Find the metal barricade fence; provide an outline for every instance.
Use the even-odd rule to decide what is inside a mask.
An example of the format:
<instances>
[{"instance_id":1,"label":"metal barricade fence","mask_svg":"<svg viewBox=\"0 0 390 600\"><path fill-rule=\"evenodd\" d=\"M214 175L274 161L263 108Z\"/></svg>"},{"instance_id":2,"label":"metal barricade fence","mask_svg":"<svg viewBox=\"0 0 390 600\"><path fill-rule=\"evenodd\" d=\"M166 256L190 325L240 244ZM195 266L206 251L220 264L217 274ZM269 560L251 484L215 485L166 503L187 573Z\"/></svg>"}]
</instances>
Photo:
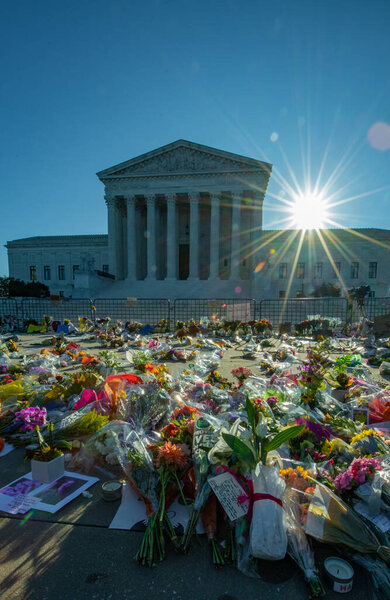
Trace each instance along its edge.
<instances>
[{"instance_id":1,"label":"metal barricade fence","mask_svg":"<svg viewBox=\"0 0 390 600\"><path fill-rule=\"evenodd\" d=\"M107 317L109 317L113 320L132 321L136 321L146 325L154 326L163 319L170 321L170 301L165 298L98 298L93 303L95 309L94 311L96 320Z\"/></svg>"},{"instance_id":2,"label":"metal barricade fence","mask_svg":"<svg viewBox=\"0 0 390 600\"><path fill-rule=\"evenodd\" d=\"M390 314L390 297L380 297L376 298L364 298L364 304L362 308L362 312L367 319L374 320L374 317L383 315Z\"/></svg>"},{"instance_id":3,"label":"metal barricade fence","mask_svg":"<svg viewBox=\"0 0 390 600\"><path fill-rule=\"evenodd\" d=\"M12 324L19 327L22 324L20 323L21 317L21 311L18 304L17 300L14 298L0 298L0 318L3 324L4 323L8 322L10 326Z\"/></svg>"},{"instance_id":4,"label":"metal barricade fence","mask_svg":"<svg viewBox=\"0 0 390 600\"><path fill-rule=\"evenodd\" d=\"M296 324L304 320L310 320L317 316L326 319L336 319L338 328L344 326L346 321L347 302L345 298L300 298L296 299L264 299L259 302L259 309L258 318L264 319L268 319L276 329L281 323L289 323L292 327Z\"/></svg>"},{"instance_id":5,"label":"metal barricade fence","mask_svg":"<svg viewBox=\"0 0 390 600\"><path fill-rule=\"evenodd\" d=\"M174 300L174 325L178 320L187 322L192 319L198 322L202 317L213 318L231 321L232 320L239 320L246 321L255 320L256 304L254 299L239 298L227 299L182 298Z\"/></svg>"},{"instance_id":6,"label":"metal barricade fence","mask_svg":"<svg viewBox=\"0 0 390 600\"><path fill-rule=\"evenodd\" d=\"M32 319L40 324L44 316L48 316L52 317L54 321L62 321L67 318L77 326L78 317L86 316L93 319L91 304L91 300L87 298L72 298L68 299L64 298L55 299L47 298L25 298L21 301L23 320L26 321Z\"/></svg>"}]
</instances>

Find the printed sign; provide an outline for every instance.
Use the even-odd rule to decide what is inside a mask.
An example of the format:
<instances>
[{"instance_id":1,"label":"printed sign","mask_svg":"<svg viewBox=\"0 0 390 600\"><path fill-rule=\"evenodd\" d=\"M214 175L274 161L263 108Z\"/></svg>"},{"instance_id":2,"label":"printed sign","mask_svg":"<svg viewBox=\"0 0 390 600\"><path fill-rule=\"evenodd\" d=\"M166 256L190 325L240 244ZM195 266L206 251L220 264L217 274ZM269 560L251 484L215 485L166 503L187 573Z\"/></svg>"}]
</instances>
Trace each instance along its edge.
<instances>
[{"instance_id":1,"label":"printed sign","mask_svg":"<svg viewBox=\"0 0 390 600\"><path fill-rule=\"evenodd\" d=\"M369 424L369 410L366 408L352 408L352 420L356 422L361 423L368 426Z\"/></svg>"}]
</instances>

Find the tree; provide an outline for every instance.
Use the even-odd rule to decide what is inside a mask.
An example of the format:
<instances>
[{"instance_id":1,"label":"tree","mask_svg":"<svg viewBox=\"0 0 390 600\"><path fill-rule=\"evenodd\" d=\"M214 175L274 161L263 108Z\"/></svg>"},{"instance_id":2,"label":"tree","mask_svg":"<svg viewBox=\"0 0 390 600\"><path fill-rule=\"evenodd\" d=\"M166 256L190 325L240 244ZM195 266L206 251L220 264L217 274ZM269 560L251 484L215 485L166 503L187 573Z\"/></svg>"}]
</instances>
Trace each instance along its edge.
<instances>
[{"instance_id":1,"label":"tree","mask_svg":"<svg viewBox=\"0 0 390 600\"><path fill-rule=\"evenodd\" d=\"M340 287L336 284L328 283L322 283L316 287L314 291L309 296L316 297L341 297L341 291Z\"/></svg>"},{"instance_id":2,"label":"tree","mask_svg":"<svg viewBox=\"0 0 390 600\"><path fill-rule=\"evenodd\" d=\"M35 297L40 298L50 296L49 289L45 284L35 281L25 283L24 281L10 277L0 277L0 297L13 297L17 296L24 297Z\"/></svg>"}]
</instances>

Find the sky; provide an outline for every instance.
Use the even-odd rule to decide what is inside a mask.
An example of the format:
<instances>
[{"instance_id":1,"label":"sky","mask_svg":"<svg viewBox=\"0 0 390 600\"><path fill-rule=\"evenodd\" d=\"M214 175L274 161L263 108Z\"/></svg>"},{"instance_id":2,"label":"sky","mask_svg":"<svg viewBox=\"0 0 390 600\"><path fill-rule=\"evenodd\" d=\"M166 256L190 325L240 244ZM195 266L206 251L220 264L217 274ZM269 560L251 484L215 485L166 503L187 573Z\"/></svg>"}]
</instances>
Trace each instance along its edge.
<instances>
[{"instance_id":1,"label":"sky","mask_svg":"<svg viewBox=\"0 0 390 600\"><path fill-rule=\"evenodd\" d=\"M273 163L273 171L264 205L264 228L287 227L284 199L291 201L299 189L305 195L318 179L317 192L332 199L330 226L390 228L390 2L386 0L275 0L271 2L260 0L83 0L60 2L56 0L0 0L0 189L1 207L0 232L0 275L8 275L6 241L36 235L108 233L103 184L96 178L96 172L181 138Z\"/></svg>"}]
</instances>

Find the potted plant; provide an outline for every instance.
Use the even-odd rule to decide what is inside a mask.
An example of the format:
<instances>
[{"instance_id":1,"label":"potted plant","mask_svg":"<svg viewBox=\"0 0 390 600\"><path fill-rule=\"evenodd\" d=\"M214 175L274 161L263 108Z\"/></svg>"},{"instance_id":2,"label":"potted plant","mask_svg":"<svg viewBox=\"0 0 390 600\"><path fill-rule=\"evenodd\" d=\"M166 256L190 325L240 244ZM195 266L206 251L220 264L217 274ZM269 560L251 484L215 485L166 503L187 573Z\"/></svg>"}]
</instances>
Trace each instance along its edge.
<instances>
[{"instance_id":1,"label":"potted plant","mask_svg":"<svg viewBox=\"0 0 390 600\"><path fill-rule=\"evenodd\" d=\"M53 434L53 423L48 424L49 439L48 444L44 439L41 433L38 424L35 429L37 436L39 448L34 453L31 464L32 479L43 483L50 483L64 474L64 455L61 449L67 449L71 450L71 444L64 440L54 441Z\"/></svg>"}]
</instances>

